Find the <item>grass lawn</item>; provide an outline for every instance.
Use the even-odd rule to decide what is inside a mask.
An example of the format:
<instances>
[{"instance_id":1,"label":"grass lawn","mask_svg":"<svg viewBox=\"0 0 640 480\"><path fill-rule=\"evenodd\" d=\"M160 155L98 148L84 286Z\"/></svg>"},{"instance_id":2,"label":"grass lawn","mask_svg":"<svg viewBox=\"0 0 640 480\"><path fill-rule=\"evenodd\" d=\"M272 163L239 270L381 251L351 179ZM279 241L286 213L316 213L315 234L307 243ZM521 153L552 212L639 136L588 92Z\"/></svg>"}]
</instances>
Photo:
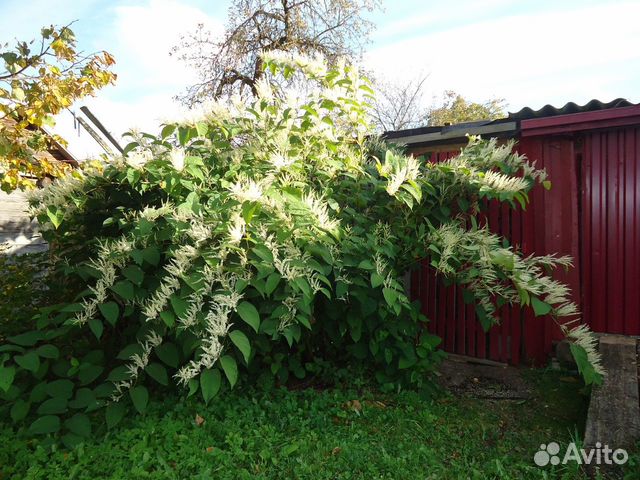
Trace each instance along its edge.
<instances>
[{"instance_id":1,"label":"grass lawn","mask_svg":"<svg viewBox=\"0 0 640 480\"><path fill-rule=\"evenodd\" d=\"M534 397L526 401L485 400L453 397L445 393L432 400L424 400L414 391L386 394L362 387L291 391L280 389L265 391L240 389L217 396L207 408L199 399L185 400L171 397L151 405L145 416L130 416L109 433L95 423L93 439L71 451L28 438L4 424L0 436L0 478L41 479L201 479L238 479L253 478L276 479L471 479L582 478L575 467L536 467L532 459L540 444L555 441L565 445L577 435L584 421L586 400L579 392L581 383L564 381L560 373L538 370L525 372L525 378L534 385Z\"/></svg>"}]
</instances>

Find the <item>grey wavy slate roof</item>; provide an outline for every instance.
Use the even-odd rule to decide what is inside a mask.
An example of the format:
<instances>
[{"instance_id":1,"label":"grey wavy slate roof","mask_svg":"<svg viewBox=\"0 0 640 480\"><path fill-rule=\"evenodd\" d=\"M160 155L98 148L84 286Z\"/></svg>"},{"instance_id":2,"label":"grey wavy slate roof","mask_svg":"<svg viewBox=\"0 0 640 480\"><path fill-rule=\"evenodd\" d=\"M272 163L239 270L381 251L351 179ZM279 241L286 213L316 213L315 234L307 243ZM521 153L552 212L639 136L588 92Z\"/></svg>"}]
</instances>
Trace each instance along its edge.
<instances>
[{"instance_id":1,"label":"grey wavy slate roof","mask_svg":"<svg viewBox=\"0 0 640 480\"><path fill-rule=\"evenodd\" d=\"M529 107L525 107L517 112L509 113L507 118L510 120L525 120L529 119L550 117L560 115L589 112L607 109L633 106L634 104L623 98L618 98L614 100L606 103L594 99L583 105L579 105L573 102L568 102L563 107L558 108L548 104L538 110L534 110Z\"/></svg>"},{"instance_id":2,"label":"grey wavy slate roof","mask_svg":"<svg viewBox=\"0 0 640 480\"><path fill-rule=\"evenodd\" d=\"M486 136L487 135L498 138L508 138L516 135L520 128L520 122L526 120L580 113L632 106L636 105L623 98L619 98L606 103L595 99L583 105L570 102L559 108L551 105L547 105L537 110L526 107L516 112L509 113L507 117L495 120L484 120L460 123L451 125L423 127L396 131L388 131L384 133L383 137L394 143L415 146L422 146L444 144L449 144L457 140L460 141L464 140L466 134Z\"/></svg>"}]
</instances>

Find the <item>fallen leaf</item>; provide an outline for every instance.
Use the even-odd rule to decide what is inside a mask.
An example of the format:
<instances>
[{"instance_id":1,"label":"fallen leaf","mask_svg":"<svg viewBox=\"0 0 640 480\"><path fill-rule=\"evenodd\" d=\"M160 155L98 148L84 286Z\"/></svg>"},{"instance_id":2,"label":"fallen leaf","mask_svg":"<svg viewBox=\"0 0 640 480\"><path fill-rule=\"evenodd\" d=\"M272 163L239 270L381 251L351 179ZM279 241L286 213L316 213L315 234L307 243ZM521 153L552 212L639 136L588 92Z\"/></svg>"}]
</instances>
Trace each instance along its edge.
<instances>
[{"instance_id":1,"label":"fallen leaf","mask_svg":"<svg viewBox=\"0 0 640 480\"><path fill-rule=\"evenodd\" d=\"M213 452L214 448L214 447L211 446L206 448L206 452L209 453Z\"/></svg>"},{"instance_id":2,"label":"fallen leaf","mask_svg":"<svg viewBox=\"0 0 640 480\"><path fill-rule=\"evenodd\" d=\"M331 454L335 456L336 455L338 455L341 451L342 449L340 447L336 447L332 450Z\"/></svg>"},{"instance_id":3,"label":"fallen leaf","mask_svg":"<svg viewBox=\"0 0 640 480\"><path fill-rule=\"evenodd\" d=\"M201 426L205 421L203 417L202 417L198 414L196 414L195 418L195 422L197 426Z\"/></svg>"}]
</instances>

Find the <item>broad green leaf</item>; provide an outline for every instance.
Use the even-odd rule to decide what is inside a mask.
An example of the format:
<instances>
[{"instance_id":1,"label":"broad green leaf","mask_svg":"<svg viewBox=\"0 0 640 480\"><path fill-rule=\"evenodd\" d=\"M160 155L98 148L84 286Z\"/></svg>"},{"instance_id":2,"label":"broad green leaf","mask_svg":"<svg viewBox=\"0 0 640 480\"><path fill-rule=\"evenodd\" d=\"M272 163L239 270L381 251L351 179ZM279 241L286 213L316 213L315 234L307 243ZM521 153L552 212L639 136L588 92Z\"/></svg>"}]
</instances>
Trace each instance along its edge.
<instances>
[{"instance_id":1,"label":"broad green leaf","mask_svg":"<svg viewBox=\"0 0 640 480\"><path fill-rule=\"evenodd\" d=\"M88 407L96 402L96 397L94 393L91 389L87 388L81 388L76 392L76 396L73 400L69 401L68 406L71 408L79 409L83 409Z\"/></svg>"},{"instance_id":2,"label":"broad green leaf","mask_svg":"<svg viewBox=\"0 0 640 480\"><path fill-rule=\"evenodd\" d=\"M106 420L107 428L111 429L117 425L124 417L126 410L124 403L122 402L111 403L107 405L106 410Z\"/></svg>"},{"instance_id":3,"label":"broad green leaf","mask_svg":"<svg viewBox=\"0 0 640 480\"><path fill-rule=\"evenodd\" d=\"M92 382L101 375L104 370L104 367L98 365L94 365L90 363L84 363L79 367L77 375L81 385L86 385Z\"/></svg>"},{"instance_id":4,"label":"broad green leaf","mask_svg":"<svg viewBox=\"0 0 640 480\"><path fill-rule=\"evenodd\" d=\"M166 325L170 328L174 326L175 324L175 314L172 312L167 310L160 313L160 317Z\"/></svg>"},{"instance_id":5,"label":"broad green leaf","mask_svg":"<svg viewBox=\"0 0 640 480\"><path fill-rule=\"evenodd\" d=\"M73 433L82 437L86 438L90 437L91 433L91 424L89 418L84 413L78 413L73 416L64 422L65 427Z\"/></svg>"},{"instance_id":6,"label":"broad green leaf","mask_svg":"<svg viewBox=\"0 0 640 480\"><path fill-rule=\"evenodd\" d=\"M188 383L189 391L187 395L187 399L188 398L192 396L196 393L199 387L199 383L197 379L193 378L191 379L190 379Z\"/></svg>"},{"instance_id":7,"label":"broad green leaf","mask_svg":"<svg viewBox=\"0 0 640 480\"><path fill-rule=\"evenodd\" d=\"M168 365L174 368L177 368L179 363L179 353L177 347L173 344L168 342L164 343L155 349L155 352L159 359Z\"/></svg>"},{"instance_id":8,"label":"broad green leaf","mask_svg":"<svg viewBox=\"0 0 640 480\"><path fill-rule=\"evenodd\" d=\"M266 281L265 286L265 292L267 295L271 295L276 288L281 278L280 274L276 272L273 272L275 273L270 274Z\"/></svg>"},{"instance_id":9,"label":"broad green leaf","mask_svg":"<svg viewBox=\"0 0 640 480\"><path fill-rule=\"evenodd\" d=\"M104 330L104 326L102 321L101 320L96 318L93 318L88 321L89 328L99 341L101 337Z\"/></svg>"},{"instance_id":10,"label":"broad green leaf","mask_svg":"<svg viewBox=\"0 0 640 480\"><path fill-rule=\"evenodd\" d=\"M384 278L376 272L371 273L371 284L372 288L376 288L383 284L384 282Z\"/></svg>"},{"instance_id":11,"label":"broad green leaf","mask_svg":"<svg viewBox=\"0 0 640 480\"><path fill-rule=\"evenodd\" d=\"M60 417L52 415L47 415L37 418L30 426L28 431L32 434L44 434L53 433L57 432L60 428Z\"/></svg>"},{"instance_id":12,"label":"broad green leaf","mask_svg":"<svg viewBox=\"0 0 640 480\"><path fill-rule=\"evenodd\" d=\"M154 266L158 265L160 261L160 253L157 247L150 246L146 248L142 251L142 256L145 261L150 264Z\"/></svg>"},{"instance_id":13,"label":"broad green leaf","mask_svg":"<svg viewBox=\"0 0 640 480\"><path fill-rule=\"evenodd\" d=\"M219 369L206 369L201 372L200 377L200 384L203 398L204 398L206 404L211 399L216 396L219 391L221 384L221 375Z\"/></svg>"},{"instance_id":14,"label":"broad green leaf","mask_svg":"<svg viewBox=\"0 0 640 480\"><path fill-rule=\"evenodd\" d=\"M84 442L84 439L78 435L73 433L69 432L64 434L61 438L63 445L69 449L74 449Z\"/></svg>"},{"instance_id":15,"label":"broad green leaf","mask_svg":"<svg viewBox=\"0 0 640 480\"><path fill-rule=\"evenodd\" d=\"M243 332L239 330L234 330L228 334L232 341L241 352L246 362L248 363L251 353L251 348L249 340Z\"/></svg>"},{"instance_id":16,"label":"broad green leaf","mask_svg":"<svg viewBox=\"0 0 640 480\"><path fill-rule=\"evenodd\" d=\"M133 284L129 281L125 280L121 280L111 287L112 290L125 300L129 301L133 300L134 296L134 288Z\"/></svg>"},{"instance_id":17,"label":"broad green leaf","mask_svg":"<svg viewBox=\"0 0 640 480\"><path fill-rule=\"evenodd\" d=\"M130 390L129 393L133 404L136 410L140 413L144 413L148 405L149 395L147 390L145 386L138 385Z\"/></svg>"},{"instance_id":18,"label":"broad green leaf","mask_svg":"<svg viewBox=\"0 0 640 480\"><path fill-rule=\"evenodd\" d=\"M545 302L534 296L531 296L531 304L534 310L535 316L542 316L547 314L552 311L552 306Z\"/></svg>"},{"instance_id":19,"label":"broad green leaf","mask_svg":"<svg viewBox=\"0 0 640 480\"><path fill-rule=\"evenodd\" d=\"M99 305L99 309L102 314L107 321L113 326L115 325L119 317L119 306L114 301L110 301Z\"/></svg>"},{"instance_id":20,"label":"broad green leaf","mask_svg":"<svg viewBox=\"0 0 640 480\"><path fill-rule=\"evenodd\" d=\"M570 350L580 373L581 374L586 385L594 384L598 385L602 383L603 377L600 373L596 372L595 368L589 360L586 350L581 346L574 343L570 343Z\"/></svg>"},{"instance_id":21,"label":"broad green leaf","mask_svg":"<svg viewBox=\"0 0 640 480\"><path fill-rule=\"evenodd\" d=\"M123 348L118 354L116 358L120 360L129 360L133 355L138 354L138 355L142 353L142 349L140 345L136 343L132 343Z\"/></svg>"},{"instance_id":22,"label":"broad green leaf","mask_svg":"<svg viewBox=\"0 0 640 480\"><path fill-rule=\"evenodd\" d=\"M383 295L386 301L389 306L394 306L397 300L398 296L398 291L394 289L385 287L384 289L383 287Z\"/></svg>"},{"instance_id":23,"label":"broad green leaf","mask_svg":"<svg viewBox=\"0 0 640 480\"><path fill-rule=\"evenodd\" d=\"M23 355L18 355L14 357L14 361L23 368L32 372L37 372L40 366L40 359L35 351L30 351Z\"/></svg>"},{"instance_id":24,"label":"broad green leaf","mask_svg":"<svg viewBox=\"0 0 640 480\"><path fill-rule=\"evenodd\" d=\"M10 337L8 337L8 341L15 344L23 346L32 346L45 338L45 334L40 331L33 331Z\"/></svg>"},{"instance_id":25,"label":"broad green leaf","mask_svg":"<svg viewBox=\"0 0 640 480\"><path fill-rule=\"evenodd\" d=\"M173 124L168 124L163 127L161 131L161 138L165 139L171 135L175 130L177 125Z\"/></svg>"},{"instance_id":26,"label":"broad green leaf","mask_svg":"<svg viewBox=\"0 0 640 480\"><path fill-rule=\"evenodd\" d=\"M59 356L59 350L55 345L46 344L48 345L43 345L37 348L36 352L40 357L44 358L53 359L57 359Z\"/></svg>"},{"instance_id":27,"label":"broad green leaf","mask_svg":"<svg viewBox=\"0 0 640 480\"><path fill-rule=\"evenodd\" d=\"M74 388L74 384L72 381L65 379L60 379L47 383L45 390L48 395L52 397L58 397L68 399L72 397Z\"/></svg>"},{"instance_id":28,"label":"broad green leaf","mask_svg":"<svg viewBox=\"0 0 640 480\"><path fill-rule=\"evenodd\" d=\"M4 392L8 391L12 384L15 376L16 370L14 366L6 367L0 365L0 387Z\"/></svg>"},{"instance_id":29,"label":"broad green leaf","mask_svg":"<svg viewBox=\"0 0 640 480\"><path fill-rule=\"evenodd\" d=\"M145 368L146 373L159 383L163 385L168 385L168 377L167 373L166 368L157 362L149 363Z\"/></svg>"},{"instance_id":30,"label":"broad green leaf","mask_svg":"<svg viewBox=\"0 0 640 480\"><path fill-rule=\"evenodd\" d=\"M238 371L237 364L234 358L228 355L224 355L219 360L223 370L229 382L231 387L233 388L237 381L238 375Z\"/></svg>"},{"instance_id":31,"label":"broad green leaf","mask_svg":"<svg viewBox=\"0 0 640 480\"><path fill-rule=\"evenodd\" d=\"M11 418L14 422L18 422L24 419L27 415L30 409L30 403L25 401L22 399L17 399L12 406L10 413Z\"/></svg>"},{"instance_id":32,"label":"broad green leaf","mask_svg":"<svg viewBox=\"0 0 640 480\"><path fill-rule=\"evenodd\" d=\"M46 214L49 219L53 225L56 230L62 222L63 218L63 212L59 211L58 208L51 205L49 205L46 210Z\"/></svg>"},{"instance_id":33,"label":"broad green leaf","mask_svg":"<svg viewBox=\"0 0 640 480\"><path fill-rule=\"evenodd\" d=\"M61 414L67 411L67 406L68 402L66 398L62 397L55 397L49 399L45 401L38 407L37 412L40 415Z\"/></svg>"},{"instance_id":34,"label":"broad green leaf","mask_svg":"<svg viewBox=\"0 0 640 480\"><path fill-rule=\"evenodd\" d=\"M184 317L189 307L189 305L187 301L181 298L176 295L172 295L170 298L170 302L177 317Z\"/></svg>"},{"instance_id":35,"label":"broad green leaf","mask_svg":"<svg viewBox=\"0 0 640 480\"><path fill-rule=\"evenodd\" d=\"M256 308L249 302L244 301L237 306L237 311L242 320L243 320L252 327L257 334L260 324L260 316Z\"/></svg>"}]
</instances>

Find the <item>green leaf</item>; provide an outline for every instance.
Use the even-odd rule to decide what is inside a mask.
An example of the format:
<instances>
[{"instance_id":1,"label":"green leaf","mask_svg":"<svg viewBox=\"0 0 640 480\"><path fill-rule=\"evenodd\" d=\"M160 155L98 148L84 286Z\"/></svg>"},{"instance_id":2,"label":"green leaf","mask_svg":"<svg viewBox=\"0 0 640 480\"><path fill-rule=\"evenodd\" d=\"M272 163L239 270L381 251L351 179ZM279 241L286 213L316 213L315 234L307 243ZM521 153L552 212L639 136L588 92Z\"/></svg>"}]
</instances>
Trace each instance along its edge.
<instances>
[{"instance_id":1,"label":"green leaf","mask_svg":"<svg viewBox=\"0 0 640 480\"><path fill-rule=\"evenodd\" d=\"M119 317L119 306L114 301L110 301L103 304L100 304L98 308L106 320L113 326L115 325Z\"/></svg>"},{"instance_id":2,"label":"green leaf","mask_svg":"<svg viewBox=\"0 0 640 480\"><path fill-rule=\"evenodd\" d=\"M384 278L376 272L371 273L371 284L372 288L376 288L383 284L384 282Z\"/></svg>"},{"instance_id":3,"label":"green leaf","mask_svg":"<svg viewBox=\"0 0 640 480\"><path fill-rule=\"evenodd\" d=\"M363 260L359 263L358 268L361 269L370 270L374 270L375 268L374 264L369 260Z\"/></svg>"},{"instance_id":4,"label":"green leaf","mask_svg":"<svg viewBox=\"0 0 640 480\"><path fill-rule=\"evenodd\" d=\"M125 300L131 301L134 297L134 287L132 283L126 280L121 280L111 287L112 290Z\"/></svg>"},{"instance_id":5,"label":"green leaf","mask_svg":"<svg viewBox=\"0 0 640 480\"><path fill-rule=\"evenodd\" d=\"M69 408L80 409L87 408L96 402L96 397L94 393L91 389L87 388L80 388L76 393L74 400L71 400L68 404Z\"/></svg>"},{"instance_id":6,"label":"green leaf","mask_svg":"<svg viewBox=\"0 0 640 480\"><path fill-rule=\"evenodd\" d=\"M133 355L142 353L142 348L138 343L133 343L124 347L118 354L116 358L120 360L129 360Z\"/></svg>"},{"instance_id":7,"label":"green leaf","mask_svg":"<svg viewBox=\"0 0 640 480\"><path fill-rule=\"evenodd\" d=\"M64 213L58 210L56 206L48 205L46 212L47 216L53 225L56 230L59 227L63 219Z\"/></svg>"},{"instance_id":8,"label":"green leaf","mask_svg":"<svg viewBox=\"0 0 640 480\"><path fill-rule=\"evenodd\" d=\"M60 418L57 416L51 415L47 415L41 417L37 419L30 425L29 430L30 434L44 434L53 433L57 432L60 428Z\"/></svg>"},{"instance_id":9,"label":"green leaf","mask_svg":"<svg viewBox=\"0 0 640 480\"><path fill-rule=\"evenodd\" d=\"M99 341L101 337L104 330L104 326L102 321L99 319L93 318L88 321L89 328Z\"/></svg>"},{"instance_id":10,"label":"green leaf","mask_svg":"<svg viewBox=\"0 0 640 480\"><path fill-rule=\"evenodd\" d=\"M221 384L221 375L219 369L205 369L200 375L200 384L202 393L205 403L208 403L210 399L216 396L219 391Z\"/></svg>"},{"instance_id":11,"label":"green leaf","mask_svg":"<svg viewBox=\"0 0 640 480\"><path fill-rule=\"evenodd\" d=\"M166 386L169 383L166 368L160 364L156 362L147 365L145 368L146 373L159 383Z\"/></svg>"},{"instance_id":12,"label":"green leaf","mask_svg":"<svg viewBox=\"0 0 640 480\"><path fill-rule=\"evenodd\" d=\"M14 422L18 422L24 419L27 415L30 409L30 403L25 401L22 399L17 399L12 406L10 413L11 418Z\"/></svg>"},{"instance_id":13,"label":"green leaf","mask_svg":"<svg viewBox=\"0 0 640 480\"><path fill-rule=\"evenodd\" d=\"M46 344L48 345L43 345L37 348L36 352L40 357L44 358L53 359L57 359L59 356L59 350L55 345Z\"/></svg>"},{"instance_id":14,"label":"green leaf","mask_svg":"<svg viewBox=\"0 0 640 480\"><path fill-rule=\"evenodd\" d=\"M244 358L248 364L251 352L251 348L249 340L243 332L239 330L234 330L228 334L232 341L241 352Z\"/></svg>"},{"instance_id":15,"label":"green leaf","mask_svg":"<svg viewBox=\"0 0 640 480\"><path fill-rule=\"evenodd\" d=\"M266 281L265 288L265 292L267 295L271 295L276 288L281 278L280 274L276 272L275 272L271 274L270 274Z\"/></svg>"},{"instance_id":16,"label":"green leaf","mask_svg":"<svg viewBox=\"0 0 640 480\"><path fill-rule=\"evenodd\" d=\"M149 396L147 389L143 386L139 385L131 389L129 392L132 402L135 408L139 413L143 413L146 409L148 404Z\"/></svg>"},{"instance_id":17,"label":"green leaf","mask_svg":"<svg viewBox=\"0 0 640 480\"><path fill-rule=\"evenodd\" d=\"M177 125L173 124L168 124L163 127L161 131L161 139L165 139L171 135L175 130Z\"/></svg>"},{"instance_id":18,"label":"green leaf","mask_svg":"<svg viewBox=\"0 0 640 480\"><path fill-rule=\"evenodd\" d=\"M243 320L253 328L257 334L260 324L260 316L256 308L249 302L244 301L237 306L237 311L242 320Z\"/></svg>"},{"instance_id":19,"label":"green leaf","mask_svg":"<svg viewBox=\"0 0 640 480\"><path fill-rule=\"evenodd\" d=\"M71 398L73 393L74 388L74 384L72 381L65 379L61 379L50 382L46 384L45 390L48 395L52 397L58 397L62 398L67 399Z\"/></svg>"},{"instance_id":20,"label":"green leaf","mask_svg":"<svg viewBox=\"0 0 640 480\"><path fill-rule=\"evenodd\" d=\"M206 135L208 131L208 125L204 122L197 122L195 126L198 136L206 136Z\"/></svg>"},{"instance_id":21,"label":"green leaf","mask_svg":"<svg viewBox=\"0 0 640 480\"><path fill-rule=\"evenodd\" d=\"M394 306L397 300L398 296L398 292L394 289L389 288L385 287L384 289L383 287L383 295L386 301L389 306Z\"/></svg>"},{"instance_id":22,"label":"green leaf","mask_svg":"<svg viewBox=\"0 0 640 480\"><path fill-rule=\"evenodd\" d=\"M570 350L580 373L581 374L586 385L595 384L601 384L603 378L601 374L595 371L594 367L589 360L587 352L582 346L572 343L570 343Z\"/></svg>"},{"instance_id":23,"label":"green leaf","mask_svg":"<svg viewBox=\"0 0 640 480\"><path fill-rule=\"evenodd\" d=\"M112 382L117 382L129 380L131 379L131 375L124 364L119 366L112 369L106 379Z\"/></svg>"},{"instance_id":24,"label":"green leaf","mask_svg":"<svg viewBox=\"0 0 640 480\"><path fill-rule=\"evenodd\" d=\"M182 318L188 310L189 306L187 301L175 295L171 295L170 300L172 306L176 316Z\"/></svg>"},{"instance_id":25,"label":"green leaf","mask_svg":"<svg viewBox=\"0 0 640 480\"><path fill-rule=\"evenodd\" d=\"M84 413L78 413L73 416L64 422L65 427L73 433L85 438L90 437L91 433L91 424L89 418Z\"/></svg>"},{"instance_id":26,"label":"green leaf","mask_svg":"<svg viewBox=\"0 0 640 480\"><path fill-rule=\"evenodd\" d=\"M23 355L18 355L14 357L14 361L23 368L32 372L37 372L40 366L40 359L35 351L30 351Z\"/></svg>"},{"instance_id":27,"label":"green leaf","mask_svg":"<svg viewBox=\"0 0 640 480\"><path fill-rule=\"evenodd\" d=\"M179 355L177 347L173 344L168 342L161 345L154 350L159 359L166 364L174 368L177 368L179 363Z\"/></svg>"},{"instance_id":28,"label":"green leaf","mask_svg":"<svg viewBox=\"0 0 640 480\"><path fill-rule=\"evenodd\" d=\"M63 397L55 397L45 401L38 407L37 412L40 415L61 414L67 411L67 399Z\"/></svg>"},{"instance_id":29,"label":"green leaf","mask_svg":"<svg viewBox=\"0 0 640 480\"><path fill-rule=\"evenodd\" d=\"M144 278L144 272L141 268L136 265L130 265L121 272L128 280L130 280L137 285L141 285Z\"/></svg>"},{"instance_id":30,"label":"green leaf","mask_svg":"<svg viewBox=\"0 0 640 480\"><path fill-rule=\"evenodd\" d=\"M43 340L45 337L44 333L39 331L33 331L25 333L16 336L8 337L8 341L15 344L23 346L31 346L35 345L38 341Z\"/></svg>"},{"instance_id":31,"label":"green leaf","mask_svg":"<svg viewBox=\"0 0 640 480\"><path fill-rule=\"evenodd\" d=\"M11 366L10 367L0 366L0 388L5 392L7 392L11 386L15 377L15 373L16 371L15 367Z\"/></svg>"},{"instance_id":32,"label":"green leaf","mask_svg":"<svg viewBox=\"0 0 640 480\"><path fill-rule=\"evenodd\" d=\"M125 406L123 402L118 402L116 403L110 403L106 408L106 420L107 428L111 429L117 425L124 417L126 410Z\"/></svg>"},{"instance_id":33,"label":"green leaf","mask_svg":"<svg viewBox=\"0 0 640 480\"><path fill-rule=\"evenodd\" d=\"M166 325L170 328L174 326L175 324L175 316L173 312L169 311L164 311L160 313L160 317Z\"/></svg>"},{"instance_id":34,"label":"green leaf","mask_svg":"<svg viewBox=\"0 0 640 480\"><path fill-rule=\"evenodd\" d=\"M142 252L142 256L145 261L150 264L154 266L158 265L160 261L160 253L157 247L152 246L145 248Z\"/></svg>"},{"instance_id":35,"label":"green leaf","mask_svg":"<svg viewBox=\"0 0 640 480\"><path fill-rule=\"evenodd\" d=\"M190 379L188 383L189 391L187 397L188 398L192 396L196 393L199 387L199 384L197 379L193 378L191 379Z\"/></svg>"},{"instance_id":36,"label":"green leaf","mask_svg":"<svg viewBox=\"0 0 640 480\"><path fill-rule=\"evenodd\" d=\"M547 314L552 311L552 306L545 302L534 296L531 296L531 304L534 310L535 316L542 316Z\"/></svg>"},{"instance_id":37,"label":"green leaf","mask_svg":"<svg viewBox=\"0 0 640 480\"><path fill-rule=\"evenodd\" d=\"M73 433L70 432L65 434L61 438L63 445L69 449L74 449L84 442L83 438Z\"/></svg>"},{"instance_id":38,"label":"green leaf","mask_svg":"<svg viewBox=\"0 0 640 480\"><path fill-rule=\"evenodd\" d=\"M238 371L237 364L234 358L228 355L225 355L220 358L220 363L225 374L229 382L231 387L233 388L237 381L238 377Z\"/></svg>"},{"instance_id":39,"label":"green leaf","mask_svg":"<svg viewBox=\"0 0 640 480\"><path fill-rule=\"evenodd\" d=\"M100 376L104 370L104 367L98 365L94 365L89 363L83 363L78 370L78 378L81 385L86 385L92 382Z\"/></svg>"}]
</instances>

